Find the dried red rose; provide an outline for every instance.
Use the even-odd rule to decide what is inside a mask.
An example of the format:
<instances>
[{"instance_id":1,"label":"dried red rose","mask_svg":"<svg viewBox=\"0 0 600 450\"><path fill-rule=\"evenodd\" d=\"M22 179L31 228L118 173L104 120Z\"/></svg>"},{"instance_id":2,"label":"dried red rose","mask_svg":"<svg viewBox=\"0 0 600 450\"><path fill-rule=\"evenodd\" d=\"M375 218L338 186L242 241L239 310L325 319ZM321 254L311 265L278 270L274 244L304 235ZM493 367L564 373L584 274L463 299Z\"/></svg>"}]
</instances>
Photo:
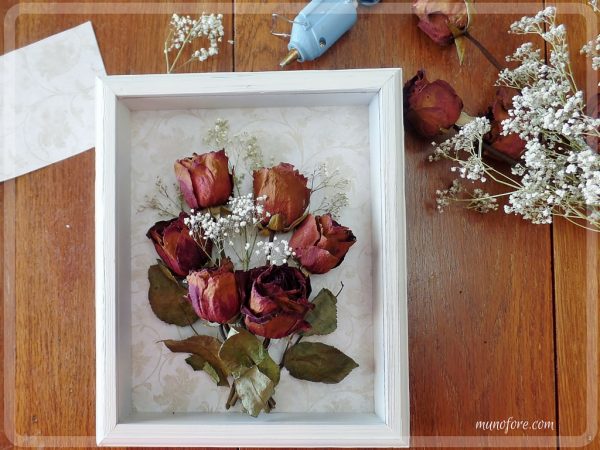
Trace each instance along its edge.
<instances>
[{"instance_id":1,"label":"dried red rose","mask_svg":"<svg viewBox=\"0 0 600 450\"><path fill-rule=\"evenodd\" d=\"M257 276L253 283L248 301L242 308L242 312L245 316L245 324L248 330L254 334L268 338L282 338L293 333L310 329L310 324L304 319L308 311L314 307L308 300L311 290L310 280L299 269L291 267L286 264L281 266L273 265L268 267Z\"/></svg>"},{"instance_id":2,"label":"dried red rose","mask_svg":"<svg viewBox=\"0 0 600 450\"><path fill-rule=\"evenodd\" d=\"M188 286L188 297L197 315L201 318L210 322L223 324L234 320L240 312L241 302L237 286L232 264L228 262L217 268L205 269L190 273L187 278Z\"/></svg>"},{"instance_id":3,"label":"dried red rose","mask_svg":"<svg viewBox=\"0 0 600 450\"><path fill-rule=\"evenodd\" d=\"M503 128L502 121L509 118L508 110L512 109L512 98L519 92L514 89L506 87L501 87L497 90L494 104L490 107L487 116L490 121L491 129L485 137L485 141L497 151L506 155L515 160L519 159L525 150L525 142L516 134L510 134L506 136L502 135Z\"/></svg>"},{"instance_id":4,"label":"dried red rose","mask_svg":"<svg viewBox=\"0 0 600 450\"><path fill-rule=\"evenodd\" d=\"M436 44L444 46L451 44L455 38L453 31L458 32L466 30L468 23L468 14L466 1L444 2L425 0L417 0L412 6L412 11L419 19L418 27L432 39Z\"/></svg>"},{"instance_id":5,"label":"dried red rose","mask_svg":"<svg viewBox=\"0 0 600 450\"><path fill-rule=\"evenodd\" d=\"M175 162L174 168L184 199L191 209L206 208L221 205L227 202L232 193L233 187L233 178L229 170L229 162L224 150L199 155L195 154L191 157L182 159Z\"/></svg>"},{"instance_id":6,"label":"dried red rose","mask_svg":"<svg viewBox=\"0 0 600 450\"><path fill-rule=\"evenodd\" d=\"M205 240L202 247L190 236L189 231L184 222L186 214L182 212L179 217L168 221L160 221L151 227L147 233L147 237L151 239L157 252L166 265L178 276L185 276L192 270L200 268L208 261L210 253L212 249L212 242Z\"/></svg>"},{"instance_id":7,"label":"dried red rose","mask_svg":"<svg viewBox=\"0 0 600 450\"><path fill-rule=\"evenodd\" d=\"M357 240L349 228L342 226L332 219L331 215L315 216L309 214L294 232L289 244L296 253L296 257L310 273L323 274L340 265L349 249Z\"/></svg>"},{"instance_id":8,"label":"dried red rose","mask_svg":"<svg viewBox=\"0 0 600 450\"><path fill-rule=\"evenodd\" d=\"M424 70L419 70L417 74L405 84L403 91L405 118L419 134L427 138L432 138L443 133L457 122L463 108L463 102L452 87L446 82L442 80L437 80L431 83L426 79Z\"/></svg>"},{"instance_id":9,"label":"dried red rose","mask_svg":"<svg viewBox=\"0 0 600 450\"><path fill-rule=\"evenodd\" d=\"M263 203L266 212L270 213L271 217L265 217L262 224L273 231L280 231L289 229L297 221L302 217L309 203L311 192L307 185L308 180L290 164L282 163L271 168L265 168L255 171L253 175L253 189L255 198L267 196Z\"/></svg>"}]
</instances>

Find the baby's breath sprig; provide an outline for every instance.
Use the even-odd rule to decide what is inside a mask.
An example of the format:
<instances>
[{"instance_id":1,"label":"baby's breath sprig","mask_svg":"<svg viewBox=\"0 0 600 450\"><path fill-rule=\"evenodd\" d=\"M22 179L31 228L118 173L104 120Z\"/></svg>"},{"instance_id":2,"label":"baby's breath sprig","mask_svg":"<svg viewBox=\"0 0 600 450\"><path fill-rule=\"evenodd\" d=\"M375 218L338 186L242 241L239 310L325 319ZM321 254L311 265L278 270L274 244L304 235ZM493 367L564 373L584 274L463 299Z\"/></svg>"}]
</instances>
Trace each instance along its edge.
<instances>
[{"instance_id":1,"label":"baby's breath sprig","mask_svg":"<svg viewBox=\"0 0 600 450\"><path fill-rule=\"evenodd\" d=\"M204 61L213 56L217 55L219 51L218 44L221 42L224 35L224 30L222 22L223 14L206 14L203 12L197 20L187 16L172 15L169 25L169 32L164 44L164 51L167 73L172 73L182 68L193 61ZM200 49L194 51L189 59L182 64L177 65L187 45L200 38L204 38L208 40L209 44L208 48L201 47ZM176 51L173 61L170 61L170 53Z\"/></svg>"},{"instance_id":2,"label":"baby's breath sprig","mask_svg":"<svg viewBox=\"0 0 600 450\"><path fill-rule=\"evenodd\" d=\"M153 210L158 212L159 216L166 218L178 217L180 211L184 210L185 206L181 192L178 185L174 183L170 189L164 182L160 176L155 180L156 193L152 195L146 195L144 203L138 208L138 212L141 212L145 210ZM176 193L174 195L170 190Z\"/></svg>"},{"instance_id":3,"label":"baby's breath sprig","mask_svg":"<svg viewBox=\"0 0 600 450\"><path fill-rule=\"evenodd\" d=\"M203 143L215 150L224 148L231 162L235 185L238 193L240 192L240 185L245 178L246 173L252 174L256 170L265 167L263 153L257 137L246 132L243 132L231 135L229 121L219 117L211 129L209 129Z\"/></svg>"},{"instance_id":4,"label":"baby's breath sprig","mask_svg":"<svg viewBox=\"0 0 600 450\"><path fill-rule=\"evenodd\" d=\"M556 23L556 8L550 6L532 17L524 17L511 26L510 33L524 35L538 35L547 43L550 53L548 61L542 58L542 51L529 42L522 45L506 61L518 63L515 68L501 70L497 85L511 87L519 92L512 99L513 106L508 112L509 118L502 122L503 135L516 134L526 143L522 162L512 167L512 176L508 176L489 165L482 157L483 135L489 131L489 120L478 117L463 127L456 135L436 146L430 160L449 159L457 164L450 169L459 173L461 178L475 182L484 182L489 178L510 188L508 192L492 196L478 188L469 193L463 185L454 183L449 189L437 192L438 209L443 209L453 202L465 202L468 208L486 212L497 209L495 198L506 196L509 202L504 207L505 213L518 215L537 224L551 224L553 216L559 216L589 230L600 231L600 157L595 144L600 137L600 119L587 113L584 93L577 87L570 62L566 27ZM591 57L594 70L599 68L600 36L583 47L582 52Z\"/></svg>"},{"instance_id":5,"label":"baby's breath sprig","mask_svg":"<svg viewBox=\"0 0 600 450\"><path fill-rule=\"evenodd\" d=\"M313 173L309 177L310 183L311 197L315 192L323 191L323 197L318 207L311 212L315 214L325 214L329 213L334 218L338 218L342 209L349 205L348 191L350 184L350 180L342 176L340 170L336 169L330 171L326 163L322 163L314 169Z\"/></svg>"},{"instance_id":6,"label":"baby's breath sprig","mask_svg":"<svg viewBox=\"0 0 600 450\"><path fill-rule=\"evenodd\" d=\"M272 236L272 240L263 236L261 232L260 221L264 216L269 217L270 215L264 208L263 203L267 197L262 196L255 199L251 193L236 197L231 197L226 206L217 212L210 210L196 211L192 210L190 216L183 221L190 230L190 235L194 236L196 240L209 239L213 242L217 261L215 265L224 257L238 262L247 271L254 261L259 265L263 265L265 260L269 264L281 265L291 262L295 254L289 246L288 241ZM259 261L261 255L266 259Z\"/></svg>"}]
</instances>

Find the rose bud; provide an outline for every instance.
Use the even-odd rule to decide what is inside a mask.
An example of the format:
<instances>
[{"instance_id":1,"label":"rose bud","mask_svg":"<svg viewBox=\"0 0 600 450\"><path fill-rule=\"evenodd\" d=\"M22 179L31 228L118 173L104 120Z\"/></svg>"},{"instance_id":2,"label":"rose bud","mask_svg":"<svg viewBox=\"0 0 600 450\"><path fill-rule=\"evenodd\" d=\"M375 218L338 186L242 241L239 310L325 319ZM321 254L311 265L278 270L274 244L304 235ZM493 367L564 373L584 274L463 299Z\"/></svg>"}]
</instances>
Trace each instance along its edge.
<instances>
[{"instance_id":1,"label":"rose bud","mask_svg":"<svg viewBox=\"0 0 600 450\"><path fill-rule=\"evenodd\" d=\"M463 106L462 100L448 83L442 80L437 80L431 83L426 79L424 70L419 70L417 74L405 84L403 91L404 97L404 109L406 119L420 135L429 138L442 134L456 123L461 113Z\"/></svg>"},{"instance_id":2,"label":"rose bud","mask_svg":"<svg viewBox=\"0 0 600 450\"><path fill-rule=\"evenodd\" d=\"M309 272L317 274L323 274L340 265L349 249L357 241L351 230L346 227L342 226L332 219L331 215L315 216L309 214L295 231L289 244L296 253L296 257Z\"/></svg>"},{"instance_id":3,"label":"rose bud","mask_svg":"<svg viewBox=\"0 0 600 450\"><path fill-rule=\"evenodd\" d=\"M229 162L224 150L199 155L194 153L193 156L176 161L174 167L183 197L189 207L194 209L211 207L221 205L227 202L232 193L233 187L233 178L229 170Z\"/></svg>"},{"instance_id":4,"label":"rose bud","mask_svg":"<svg viewBox=\"0 0 600 450\"><path fill-rule=\"evenodd\" d=\"M266 265L250 269L246 271L240 270L235 271L236 281L240 298L243 304L247 304L249 300L254 282L257 277L271 266Z\"/></svg>"},{"instance_id":5,"label":"rose bud","mask_svg":"<svg viewBox=\"0 0 600 450\"><path fill-rule=\"evenodd\" d=\"M223 324L230 322L236 318L240 312L241 302L236 283L232 262L227 262L220 267L200 270L191 273L187 276L188 288L188 297L196 314L201 318L210 322Z\"/></svg>"},{"instance_id":6,"label":"rose bud","mask_svg":"<svg viewBox=\"0 0 600 450\"><path fill-rule=\"evenodd\" d=\"M455 38L455 32L461 32L467 29L468 21L468 15L467 6L465 1L459 1L450 3L426 0L417 0L412 6L412 11L419 19L418 27L432 39L436 44L444 46L451 44Z\"/></svg>"},{"instance_id":7,"label":"rose bud","mask_svg":"<svg viewBox=\"0 0 600 450\"><path fill-rule=\"evenodd\" d=\"M518 94L517 90L506 87L501 87L497 90L494 104L490 107L487 116L490 121L491 127L490 131L485 137L485 141L497 151L509 157L514 160L518 160L525 150L525 142L516 134L510 134L506 136L502 134L503 128L502 121L509 118L508 110L512 109L512 97Z\"/></svg>"},{"instance_id":8,"label":"rose bud","mask_svg":"<svg viewBox=\"0 0 600 450\"><path fill-rule=\"evenodd\" d=\"M303 317L314 307L308 300L311 291L310 280L298 269L285 264L280 266L272 265L257 276L252 286L249 300L242 308L242 312L245 316L245 324L248 330L254 334L268 338L282 338L293 333L310 329L310 325Z\"/></svg>"},{"instance_id":9,"label":"rose bud","mask_svg":"<svg viewBox=\"0 0 600 450\"><path fill-rule=\"evenodd\" d=\"M179 217L168 221L159 221L147 231L147 237L151 239L157 252L165 264L178 276L185 276L192 270L200 268L208 261L212 248L212 242L207 240L203 241L203 246L199 245L190 234L190 230L186 226L184 222L185 213L181 213Z\"/></svg>"},{"instance_id":10,"label":"rose bud","mask_svg":"<svg viewBox=\"0 0 600 450\"><path fill-rule=\"evenodd\" d=\"M307 185L308 179L295 169L292 164L282 163L271 168L265 168L255 171L253 175L253 189L255 198L266 197L262 204L270 217L264 216L263 225L274 231L287 230L297 222L303 215L309 203L311 192Z\"/></svg>"}]
</instances>

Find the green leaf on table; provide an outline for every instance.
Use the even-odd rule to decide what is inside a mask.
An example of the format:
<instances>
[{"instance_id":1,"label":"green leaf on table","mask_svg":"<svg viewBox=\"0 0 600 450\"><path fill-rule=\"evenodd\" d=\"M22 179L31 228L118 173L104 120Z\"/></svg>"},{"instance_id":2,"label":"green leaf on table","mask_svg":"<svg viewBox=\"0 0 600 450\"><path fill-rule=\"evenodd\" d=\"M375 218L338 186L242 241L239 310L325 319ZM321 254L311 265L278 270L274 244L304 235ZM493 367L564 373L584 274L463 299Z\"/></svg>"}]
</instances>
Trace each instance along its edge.
<instances>
[{"instance_id":1,"label":"green leaf on table","mask_svg":"<svg viewBox=\"0 0 600 450\"><path fill-rule=\"evenodd\" d=\"M169 324L181 326L187 326L196 322L198 318L191 305L186 299L187 291L181 287L168 268L161 264L152 265L148 270L148 277L150 285L148 295L151 308L155 315L161 320Z\"/></svg>"},{"instance_id":2,"label":"green leaf on table","mask_svg":"<svg viewBox=\"0 0 600 450\"><path fill-rule=\"evenodd\" d=\"M218 386L230 386L226 376L224 374L220 374L205 358L200 355L193 354L185 360L187 364L191 366L195 371L203 371L207 373L213 380Z\"/></svg>"},{"instance_id":3,"label":"green leaf on table","mask_svg":"<svg viewBox=\"0 0 600 450\"><path fill-rule=\"evenodd\" d=\"M352 359L336 348L322 343L312 342L301 342L288 349L284 358L284 365L291 375L296 378L309 381L331 384L337 383L344 379L358 364Z\"/></svg>"},{"instance_id":4,"label":"green leaf on table","mask_svg":"<svg viewBox=\"0 0 600 450\"><path fill-rule=\"evenodd\" d=\"M316 307L305 316L305 320L311 324L311 329L304 333L305 336L316 335L326 335L331 333L337 329L337 298L332 292L324 288L318 294L312 302Z\"/></svg>"},{"instance_id":5,"label":"green leaf on table","mask_svg":"<svg viewBox=\"0 0 600 450\"><path fill-rule=\"evenodd\" d=\"M221 345L219 340L210 336L193 336L180 341L174 340L166 340L162 342L173 352L180 353L189 353L193 354L185 361L195 370L203 370L207 372L219 386L229 386L227 379L229 372L225 364L219 357L219 352Z\"/></svg>"},{"instance_id":6,"label":"green leaf on table","mask_svg":"<svg viewBox=\"0 0 600 450\"><path fill-rule=\"evenodd\" d=\"M268 401L274 393L276 384L270 377L266 375L255 365L239 374L235 381L235 386L236 392L242 403L243 408L253 417L257 417L262 410L269 410Z\"/></svg>"},{"instance_id":7,"label":"green leaf on table","mask_svg":"<svg viewBox=\"0 0 600 450\"><path fill-rule=\"evenodd\" d=\"M280 371L279 367L270 356L267 349L264 348L262 342L255 336L246 330L239 328L237 334L231 336L223 343L219 352L219 357L236 380L249 369L255 366L276 385L279 381L280 375Z\"/></svg>"}]
</instances>

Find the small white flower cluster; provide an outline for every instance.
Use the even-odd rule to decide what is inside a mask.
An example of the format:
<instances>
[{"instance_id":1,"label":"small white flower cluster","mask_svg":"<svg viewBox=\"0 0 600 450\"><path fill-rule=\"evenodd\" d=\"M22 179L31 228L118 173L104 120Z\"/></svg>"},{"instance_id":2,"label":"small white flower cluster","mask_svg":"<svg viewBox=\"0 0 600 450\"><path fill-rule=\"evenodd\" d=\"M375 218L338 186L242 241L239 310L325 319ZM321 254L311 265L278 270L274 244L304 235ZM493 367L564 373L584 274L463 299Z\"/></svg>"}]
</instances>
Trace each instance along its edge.
<instances>
[{"instance_id":1,"label":"small white flower cluster","mask_svg":"<svg viewBox=\"0 0 600 450\"><path fill-rule=\"evenodd\" d=\"M209 129L207 135L204 140L204 143L214 148L219 149L225 148L229 158L233 163L234 168L238 166L241 159L249 173L264 167L263 154L256 136L251 135L245 132L230 136L230 125L228 120L220 118L217 119L213 128ZM244 170L238 170L235 174L237 184L244 179Z\"/></svg>"},{"instance_id":2,"label":"small white flower cluster","mask_svg":"<svg viewBox=\"0 0 600 450\"><path fill-rule=\"evenodd\" d=\"M202 48L193 53L193 57L203 61L209 57L218 54L218 43L221 42L224 35L224 30L222 22L223 14L212 14L208 15L203 12L197 21L189 16L180 16L174 13L170 21L171 33L171 39L169 45L165 50L165 53L175 49L179 50L188 43L198 38L204 37L208 39L210 45L208 49Z\"/></svg>"},{"instance_id":3,"label":"small white flower cluster","mask_svg":"<svg viewBox=\"0 0 600 450\"><path fill-rule=\"evenodd\" d=\"M255 255L264 255L270 264L277 265L286 264L291 257L296 256L296 254L290 246L288 240L279 240L275 235L272 242L260 241L256 243Z\"/></svg>"},{"instance_id":4,"label":"small white flower cluster","mask_svg":"<svg viewBox=\"0 0 600 450\"><path fill-rule=\"evenodd\" d=\"M279 240L276 236L272 236L272 241L258 240L260 223L263 217L268 217L272 215L262 206L267 196L262 196L254 199L252 193L238 197L231 197L227 203L225 211L215 214L209 210L196 212L192 210L190 216L183 220L190 230L190 235L197 237L201 236L212 241L217 251L221 255L233 252L245 268L249 267L253 256L264 255L268 264L284 264L295 255L287 240Z\"/></svg>"},{"instance_id":5,"label":"small white flower cluster","mask_svg":"<svg viewBox=\"0 0 600 450\"><path fill-rule=\"evenodd\" d=\"M229 121L225 119L219 118L215 122L214 126L207 131L207 134L204 139L204 143L212 146L217 149L227 148L231 142L229 137L230 129Z\"/></svg>"},{"instance_id":6,"label":"small white flower cluster","mask_svg":"<svg viewBox=\"0 0 600 450\"><path fill-rule=\"evenodd\" d=\"M452 201L456 201L459 197L465 190L458 179L454 179L451 185L448 189L442 190L436 190L436 205L438 212L442 212L448 207L449 207Z\"/></svg>"},{"instance_id":7,"label":"small white flower cluster","mask_svg":"<svg viewBox=\"0 0 600 450\"><path fill-rule=\"evenodd\" d=\"M486 192L479 188L474 189L472 192L468 192L462 185L458 179L454 179L452 184L448 189L436 191L436 204L438 212L443 212L453 202L462 202L466 203L466 208L474 210L483 213L494 211L498 209L497 199Z\"/></svg>"},{"instance_id":8,"label":"small white flower cluster","mask_svg":"<svg viewBox=\"0 0 600 450\"><path fill-rule=\"evenodd\" d=\"M252 194L238 197L231 197L228 202L226 207L227 213L215 215L210 211L206 212L201 211L196 213L192 210L190 216L184 220L186 225L190 230L190 234L202 232L205 238L210 239L221 248L223 243L233 242L232 239L235 235L240 235L247 226L255 227L264 215L269 216L270 214L264 210L262 203L267 197L258 197L255 202Z\"/></svg>"},{"instance_id":9,"label":"small white flower cluster","mask_svg":"<svg viewBox=\"0 0 600 450\"><path fill-rule=\"evenodd\" d=\"M312 213L329 214L335 219L338 218L343 208L349 205L348 189L352 181L345 177L341 176L341 171L337 168L331 171L326 163L321 163L313 172L310 178L311 190L312 194L319 191L325 192L319 205Z\"/></svg>"},{"instance_id":10,"label":"small white flower cluster","mask_svg":"<svg viewBox=\"0 0 600 450\"><path fill-rule=\"evenodd\" d=\"M477 117L465 125L453 136L447 140L439 144L432 142L432 144L435 148L433 154L429 156L429 161L436 161L442 158L453 155L462 151L465 151L471 154L480 154L480 144L483 140L483 136L490 131L490 124L488 119L484 117ZM477 142L477 149L474 147Z\"/></svg>"},{"instance_id":11,"label":"small white flower cluster","mask_svg":"<svg viewBox=\"0 0 600 450\"><path fill-rule=\"evenodd\" d=\"M587 44L583 46L581 50L581 54L583 54L592 59L592 68L597 71L600 67L600 35L598 35L595 40L590 40Z\"/></svg>"}]
</instances>

